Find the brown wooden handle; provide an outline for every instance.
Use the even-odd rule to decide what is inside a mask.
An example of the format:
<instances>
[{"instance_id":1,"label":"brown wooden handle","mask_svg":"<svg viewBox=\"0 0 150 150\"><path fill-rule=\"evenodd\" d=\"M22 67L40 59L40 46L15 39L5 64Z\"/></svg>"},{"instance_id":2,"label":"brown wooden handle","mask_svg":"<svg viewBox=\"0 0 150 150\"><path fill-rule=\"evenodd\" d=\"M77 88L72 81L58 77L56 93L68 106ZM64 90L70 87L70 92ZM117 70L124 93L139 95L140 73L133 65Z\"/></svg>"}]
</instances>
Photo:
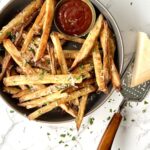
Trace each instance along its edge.
<instances>
[{"instance_id":1,"label":"brown wooden handle","mask_svg":"<svg viewBox=\"0 0 150 150\"><path fill-rule=\"evenodd\" d=\"M107 128L106 129L104 134L101 140L97 149L98 150L110 150L114 139L116 133L120 124L122 117L123 116L119 113L115 113L110 122Z\"/></svg>"}]
</instances>

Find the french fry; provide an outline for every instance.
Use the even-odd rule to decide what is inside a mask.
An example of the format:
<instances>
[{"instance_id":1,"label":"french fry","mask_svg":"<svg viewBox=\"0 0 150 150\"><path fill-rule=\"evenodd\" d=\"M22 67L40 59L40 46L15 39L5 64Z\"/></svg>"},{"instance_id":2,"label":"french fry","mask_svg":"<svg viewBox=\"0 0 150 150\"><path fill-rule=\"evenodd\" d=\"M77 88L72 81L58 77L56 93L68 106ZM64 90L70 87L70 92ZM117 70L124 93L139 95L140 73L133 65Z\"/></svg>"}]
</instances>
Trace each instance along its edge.
<instances>
[{"instance_id":1,"label":"french fry","mask_svg":"<svg viewBox=\"0 0 150 150\"><path fill-rule=\"evenodd\" d=\"M100 34L100 39L103 52L103 66L104 78L106 85L110 80L110 66L109 68L110 64L109 60L110 54L108 49L109 41L109 30L108 25L106 21L104 21L104 26L102 32Z\"/></svg>"},{"instance_id":2,"label":"french fry","mask_svg":"<svg viewBox=\"0 0 150 150\"><path fill-rule=\"evenodd\" d=\"M63 50L64 55L66 59L75 59L75 58L78 54L79 50Z\"/></svg>"},{"instance_id":3,"label":"french fry","mask_svg":"<svg viewBox=\"0 0 150 150\"><path fill-rule=\"evenodd\" d=\"M43 26L43 31L39 47L36 52L35 59L35 61L37 61L41 58L43 57L47 44L48 39L52 24L54 13L54 0L46 0L46 7L45 20Z\"/></svg>"},{"instance_id":4,"label":"french fry","mask_svg":"<svg viewBox=\"0 0 150 150\"><path fill-rule=\"evenodd\" d=\"M85 39L80 38L78 37L74 37L68 36L64 34L57 32L55 32L59 38L60 39L66 40L69 41L76 42L81 44L84 43Z\"/></svg>"},{"instance_id":5,"label":"french fry","mask_svg":"<svg viewBox=\"0 0 150 150\"><path fill-rule=\"evenodd\" d=\"M32 68L21 55L21 54L17 49L13 43L8 39L7 39L3 41L3 44L8 53L10 54L13 59L18 65L18 67L19 65L21 69L27 74L35 74L34 70Z\"/></svg>"},{"instance_id":6,"label":"french fry","mask_svg":"<svg viewBox=\"0 0 150 150\"><path fill-rule=\"evenodd\" d=\"M22 102L30 100L35 99L46 96L53 93L61 91L69 87L71 85L65 84L63 85L51 85L42 89L35 91L31 91L30 93L26 94L21 97L20 98L21 103Z\"/></svg>"},{"instance_id":7,"label":"french fry","mask_svg":"<svg viewBox=\"0 0 150 150\"><path fill-rule=\"evenodd\" d=\"M85 59L86 58L87 58L90 53L91 52L95 42L98 37L99 34L102 27L103 20L103 16L101 15L100 15L97 20L94 27L93 28L88 35L79 52L72 65L71 68L72 69L76 67L78 63L79 63Z\"/></svg>"},{"instance_id":8,"label":"french fry","mask_svg":"<svg viewBox=\"0 0 150 150\"><path fill-rule=\"evenodd\" d=\"M23 90L17 93L12 96L14 98L19 98L32 92L31 91L30 89L26 89L24 90Z\"/></svg>"},{"instance_id":9,"label":"french fry","mask_svg":"<svg viewBox=\"0 0 150 150\"><path fill-rule=\"evenodd\" d=\"M76 99L72 101L72 104L76 106L79 106L79 98L76 98Z\"/></svg>"},{"instance_id":10,"label":"french fry","mask_svg":"<svg viewBox=\"0 0 150 150\"><path fill-rule=\"evenodd\" d=\"M44 97L27 102L21 103L20 102L19 106L26 107L30 108L30 109L35 107L44 105L50 103L48 102L52 102L58 99L63 98L67 98L68 94L67 93L63 93L58 92L51 94L45 97Z\"/></svg>"},{"instance_id":11,"label":"french fry","mask_svg":"<svg viewBox=\"0 0 150 150\"><path fill-rule=\"evenodd\" d=\"M51 36L52 41L54 45L54 49L56 53L59 64L62 72L62 74L68 74L68 69L67 65L63 52L60 41L57 35L58 34L53 33L49 36Z\"/></svg>"},{"instance_id":12,"label":"french fry","mask_svg":"<svg viewBox=\"0 0 150 150\"><path fill-rule=\"evenodd\" d=\"M35 111L29 115L28 114L28 119L31 120L33 120L46 113L52 110L57 107L58 107L57 102L54 102L50 103L50 104L43 107Z\"/></svg>"},{"instance_id":13,"label":"french fry","mask_svg":"<svg viewBox=\"0 0 150 150\"><path fill-rule=\"evenodd\" d=\"M26 7L13 19L5 26L4 26L0 32L0 42L1 44L3 40L8 37L8 33L12 32L13 29L13 32L15 27L16 29L16 31L18 26L22 26L27 20L27 18L29 18L33 13L34 12L38 10L41 6L41 3L37 4L36 1L33 1Z\"/></svg>"},{"instance_id":14,"label":"french fry","mask_svg":"<svg viewBox=\"0 0 150 150\"><path fill-rule=\"evenodd\" d=\"M62 84L70 84L81 83L83 79L83 75L79 74L75 74L61 75L51 75L46 73L44 74L40 74L42 75L37 74L33 75L18 75L4 78L3 81L4 85L7 86L11 86L26 85L30 85L47 84L55 83Z\"/></svg>"},{"instance_id":15,"label":"french fry","mask_svg":"<svg viewBox=\"0 0 150 150\"><path fill-rule=\"evenodd\" d=\"M55 59L54 50L52 47L51 48L49 44L47 45L47 49L49 56L50 62L51 72L53 75L57 74L56 69L56 63Z\"/></svg>"},{"instance_id":16,"label":"french fry","mask_svg":"<svg viewBox=\"0 0 150 150\"><path fill-rule=\"evenodd\" d=\"M69 107L65 104L61 104L60 106L62 109L73 117L75 118L77 115L77 111L70 107Z\"/></svg>"},{"instance_id":17,"label":"french fry","mask_svg":"<svg viewBox=\"0 0 150 150\"><path fill-rule=\"evenodd\" d=\"M77 129L78 131L80 127L84 116L86 105L88 97L88 95L84 95L86 96L82 96L79 106L79 109L78 114L75 120Z\"/></svg>"},{"instance_id":18,"label":"french fry","mask_svg":"<svg viewBox=\"0 0 150 150\"><path fill-rule=\"evenodd\" d=\"M95 79L88 79L79 84L74 87L73 85L73 87L69 87L65 90L64 91L68 93L71 93L75 91L85 87L89 85L91 85L95 83Z\"/></svg>"},{"instance_id":19,"label":"french fry","mask_svg":"<svg viewBox=\"0 0 150 150\"><path fill-rule=\"evenodd\" d=\"M3 44L8 53L9 53L18 66L20 66L20 67L23 71L24 72L27 74L36 74L36 73L33 69L26 61L21 55L21 54L17 49L13 43L12 44L11 40L7 39L3 41ZM34 85L34 88L44 88L44 85L39 85L41 86L37 85Z\"/></svg>"},{"instance_id":20,"label":"french fry","mask_svg":"<svg viewBox=\"0 0 150 150\"><path fill-rule=\"evenodd\" d=\"M71 72L75 74L76 73L84 73L89 72L93 70L93 66L90 64L84 64L86 65L81 64L81 65L74 69L74 70Z\"/></svg>"},{"instance_id":21,"label":"french fry","mask_svg":"<svg viewBox=\"0 0 150 150\"><path fill-rule=\"evenodd\" d=\"M121 89L121 81L119 73L115 65L114 61L112 57L110 57L110 61L111 67L110 71L111 73L111 80L114 88L120 91Z\"/></svg>"},{"instance_id":22,"label":"french fry","mask_svg":"<svg viewBox=\"0 0 150 150\"><path fill-rule=\"evenodd\" d=\"M96 79L97 84L99 88L98 87L98 91L103 91L104 93L108 93L108 89L104 79L104 75L103 68L102 59L98 48L98 44L96 42L94 50L92 54L93 58L94 67Z\"/></svg>"},{"instance_id":23,"label":"french fry","mask_svg":"<svg viewBox=\"0 0 150 150\"><path fill-rule=\"evenodd\" d=\"M21 51L24 52L28 50L28 47L36 30L38 29L36 28L40 28L39 25L39 24L44 16L46 7L46 3L44 3L40 11L40 12L35 21L28 33L23 44Z\"/></svg>"},{"instance_id":24,"label":"french fry","mask_svg":"<svg viewBox=\"0 0 150 150\"><path fill-rule=\"evenodd\" d=\"M14 95L12 94L16 94L20 92L20 89L15 87L4 87L3 90L4 92Z\"/></svg>"},{"instance_id":25,"label":"french fry","mask_svg":"<svg viewBox=\"0 0 150 150\"><path fill-rule=\"evenodd\" d=\"M4 76L6 71L8 68L10 63L11 57L9 53L5 52L5 56L2 61L2 70L0 74L0 82L2 80L3 76Z\"/></svg>"},{"instance_id":26,"label":"french fry","mask_svg":"<svg viewBox=\"0 0 150 150\"><path fill-rule=\"evenodd\" d=\"M95 91L96 89L96 88L92 86L88 86L84 88L79 91L76 91L72 93L69 95L68 96L66 99L60 99L49 104L48 105L41 108L35 111L28 116L29 119L32 120L33 120L46 113L50 111L59 106L60 106L60 105L73 100L84 95L86 95Z\"/></svg>"}]
</instances>

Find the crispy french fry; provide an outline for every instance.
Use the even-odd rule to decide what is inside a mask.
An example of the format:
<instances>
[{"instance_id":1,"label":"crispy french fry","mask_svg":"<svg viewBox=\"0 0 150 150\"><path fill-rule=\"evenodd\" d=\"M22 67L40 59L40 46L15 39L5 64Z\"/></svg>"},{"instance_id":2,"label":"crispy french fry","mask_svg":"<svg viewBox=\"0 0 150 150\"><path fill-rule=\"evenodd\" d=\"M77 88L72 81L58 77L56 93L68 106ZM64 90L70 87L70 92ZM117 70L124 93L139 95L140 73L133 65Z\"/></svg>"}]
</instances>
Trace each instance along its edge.
<instances>
[{"instance_id":1,"label":"crispy french fry","mask_svg":"<svg viewBox=\"0 0 150 150\"><path fill-rule=\"evenodd\" d=\"M7 38L8 37L8 33L12 32L12 31L13 29L13 32L15 27L16 31L18 26L22 26L33 13L34 12L38 10L40 8L41 4L42 3L37 4L36 1L33 1L26 7L13 19L5 26L4 26L0 32L0 43L2 43L3 39Z\"/></svg>"},{"instance_id":2,"label":"crispy french fry","mask_svg":"<svg viewBox=\"0 0 150 150\"><path fill-rule=\"evenodd\" d=\"M63 50L64 55L66 59L75 59L75 58L78 54L79 50Z\"/></svg>"},{"instance_id":3,"label":"crispy french fry","mask_svg":"<svg viewBox=\"0 0 150 150\"><path fill-rule=\"evenodd\" d=\"M27 74L36 74L36 73L33 69L26 61L21 55L21 54L17 49L13 43L12 44L11 40L7 39L3 41L3 44L8 53L10 54L13 59L23 71L24 72ZM34 88L44 88L44 85L34 85Z\"/></svg>"},{"instance_id":4,"label":"crispy french fry","mask_svg":"<svg viewBox=\"0 0 150 150\"><path fill-rule=\"evenodd\" d=\"M47 44L48 39L52 24L54 13L54 4L55 6L54 0L46 0L46 7L45 20L43 26L43 31L39 47L36 52L35 59L35 61L37 61L41 58L43 57Z\"/></svg>"},{"instance_id":5,"label":"crispy french fry","mask_svg":"<svg viewBox=\"0 0 150 150\"><path fill-rule=\"evenodd\" d=\"M68 87L65 91L65 92L70 93L85 87L87 86L95 83L95 79L88 79L86 80L81 83L77 85L75 86L77 87L69 87L71 88Z\"/></svg>"},{"instance_id":6,"label":"crispy french fry","mask_svg":"<svg viewBox=\"0 0 150 150\"><path fill-rule=\"evenodd\" d=\"M93 54L92 52L93 57L94 69L95 71L96 81L99 88L98 89L99 91L103 91L104 93L108 93L108 89L104 79L104 75L103 68L102 59L98 48L98 44L96 42L94 49Z\"/></svg>"},{"instance_id":7,"label":"crispy french fry","mask_svg":"<svg viewBox=\"0 0 150 150\"><path fill-rule=\"evenodd\" d=\"M78 37L74 37L68 36L64 34L58 32L54 32L58 35L59 39L61 39L74 42L81 43L81 44L84 43L85 39L80 38Z\"/></svg>"},{"instance_id":8,"label":"crispy french fry","mask_svg":"<svg viewBox=\"0 0 150 150\"><path fill-rule=\"evenodd\" d=\"M69 95L68 96L66 99L60 99L49 104L48 105L41 108L35 111L28 116L29 119L32 120L33 120L46 113L50 111L59 106L60 106L60 105L73 100L84 95L86 95L95 91L96 89L96 88L92 86L88 86L84 88L79 91L76 91L72 93Z\"/></svg>"},{"instance_id":9,"label":"crispy french fry","mask_svg":"<svg viewBox=\"0 0 150 150\"><path fill-rule=\"evenodd\" d=\"M35 107L44 105L50 103L48 102L52 102L58 99L63 98L67 98L68 94L67 93L63 93L57 92L58 93L54 93L49 95L48 96L37 99L32 100L32 101L21 103L20 102L19 106L26 107L27 106L29 108L34 108Z\"/></svg>"},{"instance_id":10,"label":"crispy french fry","mask_svg":"<svg viewBox=\"0 0 150 150\"><path fill-rule=\"evenodd\" d=\"M20 89L15 87L5 87L4 86L3 91L10 94L16 94L20 92Z\"/></svg>"},{"instance_id":11,"label":"crispy french fry","mask_svg":"<svg viewBox=\"0 0 150 150\"><path fill-rule=\"evenodd\" d=\"M103 65L104 79L106 84L109 82L110 78L110 66L109 68L110 64L109 59L110 55L108 50L109 40L109 30L108 25L106 21L104 21L104 26L102 32L100 34L100 39L103 52Z\"/></svg>"},{"instance_id":12,"label":"crispy french fry","mask_svg":"<svg viewBox=\"0 0 150 150\"><path fill-rule=\"evenodd\" d=\"M32 68L21 55L21 54L17 49L13 43L8 39L7 39L3 41L3 44L8 53L12 56L13 60L20 66L20 69L21 67L23 71L27 74L35 74L34 70Z\"/></svg>"},{"instance_id":13,"label":"crispy french fry","mask_svg":"<svg viewBox=\"0 0 150 150\"><path fill-rule=\"evenodd\" d=\"M77 97L76 99L72 101L72 104L76 106L79 106L79 99Z\"/></svg>"},{"instance_id":14,"label":"crispy french fry","mask_svg":"<svg viewBox=\"0 0 150 150\"><path fill-rule=\"evenodd\" d=\"M118 90L121 90L121 81L119 73L115 65L114 61L112 57L110 57L111 71L110 69L111 75L111 80L114 88Z\"/></svg>"},{"instance_id":15,"label":"crispy french fry","mask_svg":"<svg viewBox=\"0 0 150 150\"><path fill-rule=\"evenodd\" d=\"M54 102L50 103L50 104L43 107L35 111L29 115L28 116L29 119L32 120L33 120L46 113L52 110L57 107L58 107L57 102Z\"/></svg>"},{"instance_id":16,"label":"crispy french fry","mask_svg":"<svg viewBox=\"0 0 150 150\"><path fill-rule=\"evenodd\" d=\"M63 52L65 59L75 59L75 58L77 55L79 51L80 50L63 50ZM49 55L45 55L44 58L49 58ZM57 57L56 52L55 54L56 59ZM53 49L51 46L50 49L52 48Z\"/></svg>"},{"instance_id":17,"label":"crispy french fry","mask_svg":"<svg viewBox=\"0 0 150 150\"><path fill-rule=\"evenodd\" d=\"M62 109L73 117L75 118L77 115L77 111L70 107L69 107L65 104L61 104L60 106Z\"/></svg>"},{"instance_id":18,"label":"crispy french fry","mask_svg":"<svg viewBox=\"0 0 150 150\"><path fill-rule=\"evenodd\" d=\"M19 75L15 76L7 77L3 79L3 82L5 86L10 86L27 85L33 85L44 84L57 83L62 84L66 84L81 83L83 79L85 76L83 78L83 75L79 74L60 75L52 75L45 73L46 74L36 75Z\"/></svg>"},{"instance_id":19,"label":"crispy french fry","mask_svg":"<svg viewBox=\"0 0 150 150\"><path fill-rule=\"evenodd\" d=\"M53 33L49 36L51 36L52 41L54 45L54 49L56 53L57 57L61 70L63 74L68 74L68 69L67 65L63 52L60 41L57 35L58 34Z\"/></svg>"},{"instance_id":20,"label":"crispy french fry","mask_svg":"<svg viewBox=\"0 0 150 150\"><path fill-rule=\"evenodd\" d=\"M89 72L93 70L93 66L90 64L84 64L86 65L81 64L81 65L73 70L72 73L84 73Z\"/></svg>"},{"instance_id":21,"label":"crispy french fry","mask_svg":"<svg viewBox=\"0 0 150 150\"><path fill-rule=\"evenodd\" d=\"M39 98L45 96L46 96L53 93L61 91L69 87L71 85L65 84L63 85L51 85L42 89L35 91L32 92L31 90L31 92L27 94L22 96L21 98L20 96L20 101L22 102L30 100Z\"/></svg>"},{"instance_id":22,"label":"crispy french fry","mask_svg":"<svg viewBox=\"0 0 150 150\"><path fill-rule=\"evenodd\" d=\"M30 89L26 89L24 90L23 90L17 93L12 96L14 98L19 98L32 92L31 91Z\"/></svg>"},{"instance_id":23,"label":"crispy french fry","mask_svg":"<svg viewBox=\"0 0 150 150\"><path fill-rule=\"evenodd\" d=\"M49 44L47 45L47 49L49 56L50 62L51 72L53 75L57 74L56 69L56 63L55 59L54 50L52 47L51 48Z\"/></svg>"},{"instance_id":24,"label":"crispy french fry","mask_svg":"<svg viewBox=\"0 0 150 150\"><path fill-rule=\"evenodd\" d=\"M44 3L41 9L39 14L36 19L33 25L29 31L26 37L22 47L21 51L24 52L28 50L28 47L32 39L33 35L34 35L36 30L38 29L36 28L40 28L39 25L39 24L44 16L46 5L46 3Z\"/></svg>"},{"instance_id":25,"label":"crispy french fry","mask_svg":"<svg viewBox=\"0 0 150 150\"><path fill-rule=\"evenodd\" d=\"M115 39L114 39L112 31L109 29L109 43L108 47L109 45L109 50L110 54L114 60L114 56L116 48Z\"/></svg>"},{"instance_id":26,"label":"crispy french fry","mask_svg":"<svg viewBox=\"0 0 150 150\"><path fill-rule=\"evenodd\" d=\"M85 59L86 58L87 58L90 53L91 52L95 42L98 37L99 34L102 27L103 20L103 16L101 15L100 15L97 20L95 25L88 35L79 52L72 65L71 68L72 69L76 67L78 63L79 63Z\"/></svg>"},{"instance_id":27,"label":"crispy french fry","mask_svg":"<svg viewBox=\"0 0 150 150\"><path fill-rule=\"evenodd\" d=\"M14 45L17 46L18 46L19 43L21 39L24 28L24 26L22 26L18 34L18 35L15 40Z\"/></svg>"},{"instance_id":28,"label":"crispy french fry","mask_svg":"<svg viewBox=\"0 0 150 150\"><path fill-rule=\"evenodd\" d=\"M84 95L86 96L82 96L79 106L79 109L78 114L75 120L77 129L78 131L80 127L84 116L86 105L88 97L88 95Z\"/></svg>"},{"instance_id":29,"label":"crispy french fry","mask_svg":"<svg viewBox=\"0 0 150 150\"><path fill-rule=\"evenodd\" d=\"M0 81L1 81L6 71L9 66L11 58L10 54L6 52L5 51L5 56L3 60L2 61L2 70L0 74Z\"/></svg>"}]
</instances>

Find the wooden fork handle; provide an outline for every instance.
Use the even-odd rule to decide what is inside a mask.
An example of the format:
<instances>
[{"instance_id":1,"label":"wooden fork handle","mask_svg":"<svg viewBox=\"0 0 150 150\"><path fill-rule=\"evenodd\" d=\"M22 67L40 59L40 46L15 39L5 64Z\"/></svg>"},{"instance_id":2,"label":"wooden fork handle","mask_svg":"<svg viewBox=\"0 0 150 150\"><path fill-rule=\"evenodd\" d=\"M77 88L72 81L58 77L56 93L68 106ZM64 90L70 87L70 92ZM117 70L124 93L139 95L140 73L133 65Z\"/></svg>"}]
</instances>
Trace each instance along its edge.
<instances>
[{"instance_id":1,"label":"wooden fork handle","mask_svg":"<svg viewBox=\"0 0 150 150\"><path fill-rule=\"evenodd\" d=\"M98 150L110 150L114 139L116 133L119 127L122 117L121 113L117 112L118 113L115 113L110 122L104 133L104 134L101 140L97 149Z\"/></svg>"}]
</instances>

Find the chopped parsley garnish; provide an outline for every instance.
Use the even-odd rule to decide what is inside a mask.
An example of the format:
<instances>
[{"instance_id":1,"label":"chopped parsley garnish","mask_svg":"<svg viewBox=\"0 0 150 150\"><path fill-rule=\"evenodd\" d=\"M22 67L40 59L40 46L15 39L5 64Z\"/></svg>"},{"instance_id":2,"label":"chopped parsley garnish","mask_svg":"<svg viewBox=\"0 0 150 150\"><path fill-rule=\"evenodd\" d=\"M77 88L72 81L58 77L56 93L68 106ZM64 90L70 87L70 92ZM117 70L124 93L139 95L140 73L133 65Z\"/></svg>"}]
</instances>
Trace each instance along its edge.
<instances>
[{"instance_id":1,"label":"chopped parsley garnish","mask_svg":"<svg viewBox=\"0 0 150 150\"><path fill-rule=\"evenodd\" d=\"M123 121L126 121L127 120L125 116L124 117Z\"/></svg>"},{"instance_id":2,"label":"chopped parsley garnish","mask_svg":"<svg viewBox=\"0 0 150 150\"><path fill-rule=\"evenodd\" d=\"M70 145L66 144L64 146L66 147Z\"/></svg>"},{"instance_id":3,"label":"chopped parsley garnish","mask_svg":"<svg viewBox=\"0 0 150 150\"><path fill-rule=\"evenodd\" d=\"M10 110L10 113L14 113L14 110Z\"/></svg>"},{"instance_id":4,"label":"chopped parsley garnish","mask_svg":"<svg viewBox=\"0 0 150 150\"><path fill-rule=\"evenodd\" d=\"M76 137L74 135L72 138L72 141L75 141L76 139Z\"/></svg>"},{"instance_id":5,"label":"chopped parsley garnish","mask_svg":"<svg viewBox=\"0 0 150 150\"><path fill-rule=\"evenodd\" d=\"M31 48L27 49L33 53L35 53L34 49L30 47Z\"/></svg>"},{"instance_id":6,"label":"chopped parsley garnish","mask_svg":"<svg viewBox=\"0 0 150 150\"><path fill-rule=\"evenodd\" d=\"M11 36L11 32L7 32L6 34L7 36Z\"/></svg>"},{"instance_id":7,"label":"chopped parsley garnish","mask_svg":"<svg viewBox=\"0 0 150 150\"><path fill-rule=\"evenodd\" d=\"M146 109L143 109L142 112L145 113L146 111Z\"/></svg>"},{"instance_id":8,"label":"chopped parsley garnish","mask_svg":"<svg viewBox=\"0 0 150 150\"><path fill-rule=\"evenodd\" d=\"M148 104L148 102L146 101L144 101L144 104Z\"/></svg>"},{"instance_id":9,"label":"chopped parsley garnish","mask_svg":"<svg viewBox=\"0 0 150 150\"><path fill-rule=\"evenodd\" d=\"M93 124L95 119L92 117L91 119L90 117L88 121L89 123L91 126Z\"/></svg>"},{"instance_id":10,"label":"chopped parsley garnish","mask_svg":"<svg viewBox=\"0 0 150 150\"><path fill-rule=\"evenodd\" d=\"M50 64L50 60L46 60L46 63L49 64Z\"/></svg>"},{"instance_id":11,"label":"chopped parsley garnish","mask_svg":"<svg viewBox=\"0 0 150 150\"><path fill-rule=\"evenodd\" d=\"M70 131L73 131L72 127L71 129L70 127Z\"/></svg>"},{"instance_id":12,"label":"chopped parsley garnish","mask_svg":"<svg viewBox=\"0 0 150 150\"><path fill-rule=\"evenodd\" d=\"M60 144L64 143L64 141L60 140L59 143Z\"/></svg>"},{"instance_id":13,"label":"chopped parsley garnish","mask_svg":"<svg viewBox=\"0 0 150 150\"><path fill-rule=\"evenodd\" d=\"M48 131L47 133L48 137L50 134Z\"/></svg>"},{"instance_id":14,"label":"chopped parsley garnish","mask_svg":"<svg viewBox=\"0 0 150 150\"><path fill-rule=\"evenodd\" d=\"M111 112L112 112L112 109L108 110Z\"/></svg>"},{"instance_id":15,"label":"chopped parsley garnish","mask_svg":"<svg viewBox=\"0 0 150 150\"><path fill-rule=\"evenodd\" d=\"M133 119L130 121L134 122L136 120Z\"/></svg>"},{"instance_id":16,"label":"chopped parsley garnish","mask_svg":"<svg viewBox=\"0 0 150 150\"><path fill-rule=\"evenodd\" d=\"M66 137L66 134L61 134L60 137Z\"/></svg>"},{"instance_id":17,"label":"chopped parsley garnish","mask_svg":"<svg viewBox=\"0 0 150 150\"><path fill-rule=\"evenodd\" d=\"M16 36L10 32L7 32L6 35L9 36L10 36L11 40L14 42L16 38Z\"/></svg>"},{"instance_id":18,"label":"chopped parsley garnish","mask_svg":"<svg viewBox=\"0 0 150 150\"><path fill-rule=\"evenodd\" d=\"M80 64L80 69L83 69L83 64Z\"/></svg>"},{"instance_id":19,"label":"chopped parsley garnish","mask_svg":"<svg viewBox=\"0 0 150 150\"><path fill-rule=\"evenodd\" d=\"M107 116L107 120L110 120L111 119L110 115L108 118Z\"/></svg>"},{"instance_id":20,"label":"chopped parsley garnish","mask_svg":"<svg viewBox=\"0 0 150 150\"><path fill-rule=\"evenodd\" d=\"M80 76L75 79L77 80L81 80L82 78L82 76Z\"/></svg>"}]
</instances>

